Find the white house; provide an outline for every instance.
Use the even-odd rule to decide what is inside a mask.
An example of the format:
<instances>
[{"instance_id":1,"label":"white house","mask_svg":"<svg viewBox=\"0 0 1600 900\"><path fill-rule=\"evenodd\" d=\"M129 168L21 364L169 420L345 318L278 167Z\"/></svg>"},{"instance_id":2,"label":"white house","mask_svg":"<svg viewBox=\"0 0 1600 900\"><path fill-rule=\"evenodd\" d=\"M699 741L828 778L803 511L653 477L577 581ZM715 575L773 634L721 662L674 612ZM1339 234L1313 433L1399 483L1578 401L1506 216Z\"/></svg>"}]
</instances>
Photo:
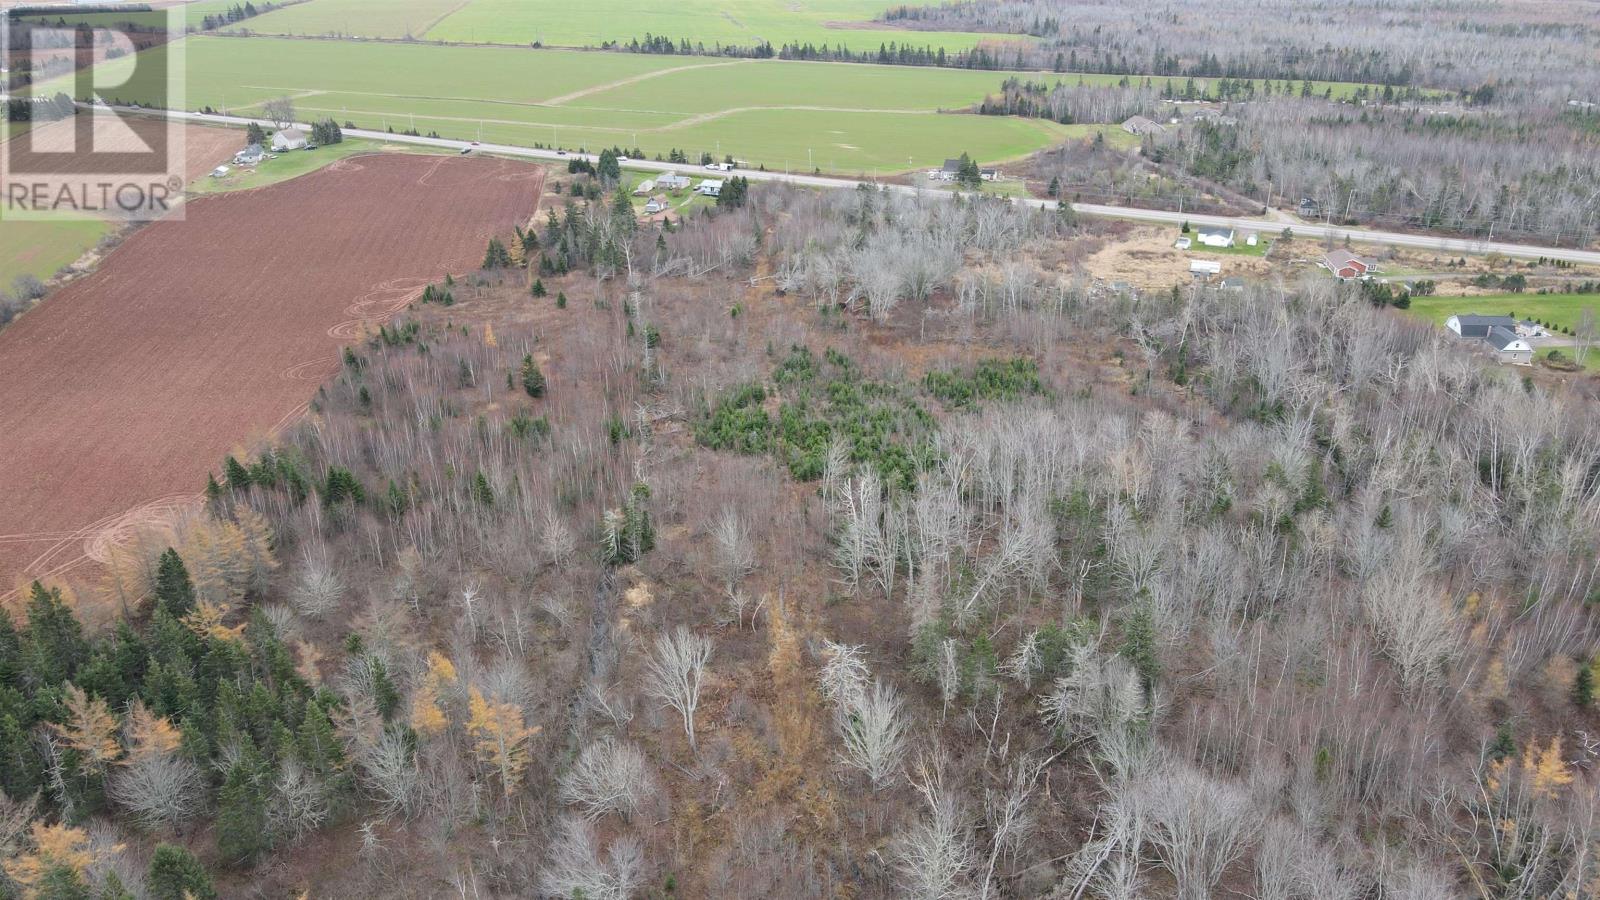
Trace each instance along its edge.
<instances>
[{"instance_id":1,"label":"white house","mask_svg":"<svg viewBox=\"0 0 1600 900\"><path fill-rule=\"evenodd\" d=\"M1485 340L1494 350L1500 362L1521 365L1532 365L1533 348L1528 342L1510 330L1499 326L1491 328Z\"/></svg>"},{"instance_id":2,"label":"white house","mask_svg":"<svg viewBox=\"0 0 1600 900\"><path fill-rule=\"evenodd\" d=\"M644 208L646 213L652 215L663 211L669 208L670 204L669 200L663 195L658 195L651 198L646 204Z\"/></svg>"},{"instance_id":3,"label":"white house","mask_svg":"<svg viewBox=\"0 0 1600 900\"><path fill-rule=\"evenodd\" d=\"M235 165L254 165L262 161L265 156L265 152L261 144L252 144L236 153L233 161Z\"/></svg>"},{"instance_id":4,"label":"white house","mask_svg":"<svg viewBox=\"0 0 1600 900\"><path fill-rule=\"evenodd\" d=\"M1228 248L1234 246L1235 234L1233 228L1213 226L1202 226L1197 232L1199 241L1203 246L1219 248Z\"/></svg>"},{"instance_id":5,"label":"white house","mask_svg":"<svg viewBox=\"0 0 1600 900\"><path fill-rule=\"evenodd\" d=\"M658 189L671 191L687 188L690 184L690 180L687 176L671 173L665 173L655 179L655 185Z\"/></svg>"},{"instance_id":6,"label":"white house","mask_svg":"<svg viewBox=\"0 0 1600 900\"><path fill-rule=\"evenodd\" d=\"M271 144L273 152L284 152L305 149L308 143L306 135L297 128L288 128L276 132L273 136Z\"/></svg>"},{"instance_id":7,"label":"white house","mask_svg":"<svg viewBox=\"0 0 1600 900\"><path fill-rule=\"evenodd\" d=\"M696 188L696 193L710 197L719 197L723 182L719 180L708 180L702 180Z\"/></svg>"}]
</instances>

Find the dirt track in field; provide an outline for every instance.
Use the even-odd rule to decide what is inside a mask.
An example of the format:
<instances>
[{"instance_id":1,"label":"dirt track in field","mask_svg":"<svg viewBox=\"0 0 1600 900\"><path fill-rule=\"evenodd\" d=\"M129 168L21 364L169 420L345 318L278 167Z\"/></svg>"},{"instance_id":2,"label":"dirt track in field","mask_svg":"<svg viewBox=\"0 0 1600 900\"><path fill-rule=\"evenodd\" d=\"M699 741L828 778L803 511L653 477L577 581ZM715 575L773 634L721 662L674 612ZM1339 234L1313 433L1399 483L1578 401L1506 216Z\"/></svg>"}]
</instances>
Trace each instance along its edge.
<instances>
[{"instance_id":1,"label":"dirt track in field","mask_svg":"<svg viewBox=\"0 0 1600 900\"><path fill-rule=\"evenodd\" d=\"M0 596L27 579L60 577L80 569L135 524L164 516L197 500L208 471L217 471L224 455L262 440L303 412L323 379L338 369L340 350L411 301L428 282L476 268L491 235L504 237L534 215L544 170L508 161L395 154L355 157L282 184L191 201L184 221L158 222L136 232L91 275L70 284L0 334Z\"/></svg>"}]
</instances>

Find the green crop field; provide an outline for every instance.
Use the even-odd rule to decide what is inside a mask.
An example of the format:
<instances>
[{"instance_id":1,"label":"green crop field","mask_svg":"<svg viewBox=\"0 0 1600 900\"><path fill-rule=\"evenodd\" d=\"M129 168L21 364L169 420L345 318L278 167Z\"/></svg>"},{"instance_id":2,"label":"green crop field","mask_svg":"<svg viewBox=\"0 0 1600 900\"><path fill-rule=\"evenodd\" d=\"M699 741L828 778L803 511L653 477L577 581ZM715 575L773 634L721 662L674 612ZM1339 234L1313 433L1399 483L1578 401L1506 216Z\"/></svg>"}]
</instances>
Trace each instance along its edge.
<instances>
[{"instance_id":1,"label":"green crop field","mask_svg":"<svg viewBox=\"0 0 1600 900\"><path fill-rule=\"evenodd\" d=\"M356 126L522 145L596 149L613 145L637 147L653 157L678 147L697 157L701 151L731 154L750 164L850 173L889 172L931 165L964 151L987 163L1011 160L1096 128L1068 128L1042 120L939 113L940 109L963 107L998 89L1009 73L908 67L653 56L600 52L201 36L187 39L188 105L244 115L258 114L265 99L290 96L301 119L330 117ZM102 93L122 101L147 101L155 95L137 79ZM104 64L101 84L126 79L126 59Z\"/></svg>"},{"instance_id":2,"label":"green crop field","mask_svg":"<svg viewBox=\"0 0 1600 900\"><path fill-rule=\"evenodd\" d=\"M19 275L31 275L42 280L47 279L61 268L72 263L89 250L113 228L111 223L97 220L64 219L60 221L32 221L0 220L0 289L7 288Z\"/></svg>"},{"instance_id":3,"label":"green crop field","mask_svg":"<svg viewBox=\"0 0 1600 900\"><path fill-rule=\"evenodd\" d=\"M1529 318L1548 323L1556 329L1576 329L1584 309L1592 309L1600 317L1600 294L1565 294L1508 293L1475 297L1445 296L1414 297L1408 311L1441 325L1451 314L1472 313L1487 315L1514 314L1518 319Z\"/></svg>"},{"instance_id":4,"label":"green crop field","mask_svg":"<svg viewBox=\"0 0 1600 900\"><path fill-rule=\"evenodd\" d=\"M686 40L706 47L798 43L866 51L890 43L955 50L969 49L981 40L1032 40L1024 36L912 31L872 25L872 20L893 4L879 0L589 0L576 6L526 0L312 0L300 6L259 17L248 26L259 33L380 37L414 36L453 42L592 47L611 41L626 42L652 35Z\"/></svg>"},{"instance_id":5,"label":"green crop field","mask_svg":"<svg viewBox=\"0 0 1600 900\"><path fill-rule=\"evenodd\" d=\"M256 17L238 26L262 34L323 36L328 35L385 38L421 37L450 13L464 5L464 0L311 0Z\"/></svg>"}]
</instances>

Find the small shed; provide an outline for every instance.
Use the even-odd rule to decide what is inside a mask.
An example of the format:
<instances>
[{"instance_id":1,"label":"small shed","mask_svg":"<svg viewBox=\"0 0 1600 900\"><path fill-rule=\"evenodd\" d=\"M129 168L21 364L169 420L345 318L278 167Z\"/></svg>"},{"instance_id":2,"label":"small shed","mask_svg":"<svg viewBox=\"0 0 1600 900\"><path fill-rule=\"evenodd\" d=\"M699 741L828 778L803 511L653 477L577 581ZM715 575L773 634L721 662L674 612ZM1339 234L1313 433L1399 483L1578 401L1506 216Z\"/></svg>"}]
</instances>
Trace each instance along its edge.
<instances>
[{"instance_id":1,"label":"small shed","mask_svg":"<svg viewBox=\"0 0 1600 900\"><path fill-rule=\"evenodd\" d=\"M633 196L648 196L656 188L657 182L653 180L646 179L638 184L633 192Z\"/></svg>"}]
</instances>

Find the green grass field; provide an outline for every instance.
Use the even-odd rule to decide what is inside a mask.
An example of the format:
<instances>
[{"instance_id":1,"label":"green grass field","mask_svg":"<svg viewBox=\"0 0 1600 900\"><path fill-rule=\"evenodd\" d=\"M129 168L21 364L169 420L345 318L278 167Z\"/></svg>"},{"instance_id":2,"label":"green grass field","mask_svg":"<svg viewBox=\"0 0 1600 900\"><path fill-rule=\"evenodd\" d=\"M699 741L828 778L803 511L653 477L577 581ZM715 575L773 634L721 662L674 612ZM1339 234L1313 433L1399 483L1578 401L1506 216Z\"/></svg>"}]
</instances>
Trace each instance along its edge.
<instances>
[{"instance_id":1,"label":"green grass field","mask_svg":"<svg viewBox=\"0 0 1600 900\"><path fill-rule=\"evenodd\" d=\"M312 0L264 14L240 25L254 32L265 34L320 36L330 35L387 38L422 37L449 14L465 5L465 0ZM500 43L517 43L513 41L496 41Z\"/></svg>"},{"instance_id":2,"label":"green grass field","mask_svg":"<svg viewBox=\"0 0 1600 900\"><path fill-rule=\"evenodd\" d=\"M1451 314L1472 313L1488 315L1514 314L1518 319L1529 318L1550 323L1556 328L1571 328L1575 330L1584 309L1593 309L1600 317L1600 294L1538 294L1532 293L1508 294L1471 297L1456 297L1438 296L1413 298L1408 312L1442 325Z\"/></svg>"},{"instance_id":3,"label":"green grass field","mask_svg":"<svg viewBox=\"0 0 1600 900\"><path fill-rule=\"evenodd\" d=\"M548 46L593 47L612 40L624 43L650 35L686 40L712 49L719 45L750 47L769 41L775 48L793 42L870 52L888 42L955 51L969 49L982 40L1032 40L1026 37L952 32L920 32L871 25L872 20L892 5L884 0L623 0L587 0L577 8L554 3L535 3L524 0L470 0L427 33L432 40L521 44L540 42ZM379 0L313 0L317 3L356 5Z\"/></svg>"},{"instance_id":4,"label":"green grass field","mask_svg":"<svg viewBox=\"0 0 1600 900\"><path fill-rule=\"evenodd\" d=\"M0 289L7 288L19 275L30 275L45 281L61 268L77 260L113 229L111 223L98 220L64 219L60 221L24 221L0 220Z\"/></svg>"},{"instance_id":5,"label":"green grass field","mask_svg":"<svg viewBox=\"0 0 1600 900\"><path fill-rule=\"evenodd\" d=\"M637 146L653 157L678 147L697 157L701 151L731 154L752 165L870 174L925 167L964 151L987 163L1016 159L1083 131L1040 120L941 114L937 110L965 106L998 89L1008 73L904 67L654 56L569 50L541 50L201 36L187 39L188 105L245 115L258 114L263 100L291 96L301 119L330 117L365 128L404 130L492 142L596 149L610 145ZM146 99L154 94L136 80L101 92L124 101ZM126 59L105 63L102 84L126 78Z\"/></svg>"}]
</instances>

